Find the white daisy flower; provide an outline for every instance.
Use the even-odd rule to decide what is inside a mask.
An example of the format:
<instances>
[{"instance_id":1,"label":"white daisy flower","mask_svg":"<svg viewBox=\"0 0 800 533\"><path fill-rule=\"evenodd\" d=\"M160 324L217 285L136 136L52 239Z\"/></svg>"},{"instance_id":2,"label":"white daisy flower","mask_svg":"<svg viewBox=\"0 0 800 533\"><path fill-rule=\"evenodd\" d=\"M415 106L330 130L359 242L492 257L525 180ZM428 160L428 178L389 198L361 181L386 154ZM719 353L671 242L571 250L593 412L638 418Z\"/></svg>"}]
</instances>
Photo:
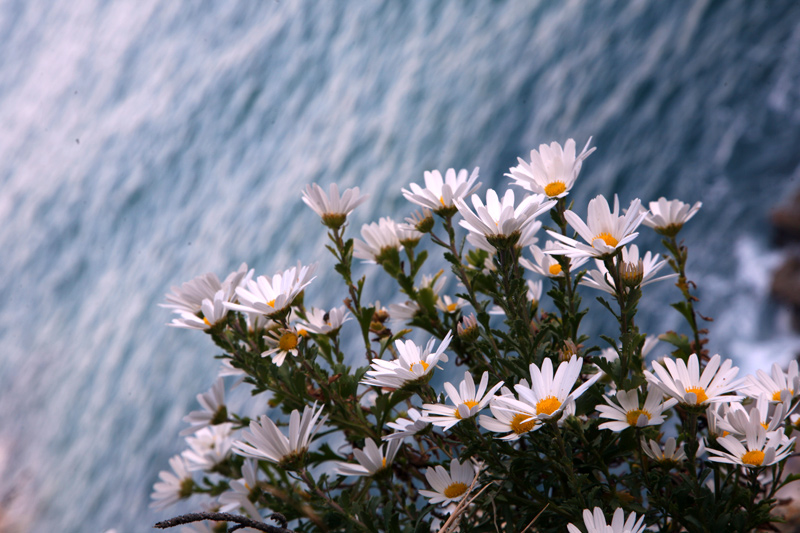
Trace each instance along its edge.
<instances>
[{"instance_id":1,"label":"white daisy flower","mask_svg":"<svg viewBox=\"0 0 800 533\"><path fill-rule=\"evenodd\" d=\"M708 458L712 461L744 466L750 468L769 466L782 460L791 454L795 438L784 440L784 434L780 431L768 432L754 416L750 421L746 429L745 442L741 442L737 437L730 435L721 438L716 441L728 451L725 452L708 448L709 453L714 455Z\"/></svg>"},{"instance_id":2,"label":"white daisy flower","mask_svg":"<svg viewBox=\"0 0 800 533\"><path fill-rule=\"evenodd\" d=\"M228 418L227 408L225 402L225 391L223 379L219 377L209 390L196 396L198 402L203 409L196 411L192 411L182 419L191 425L179 433L182 436L189 435L207 426L226 422Z\"/></svg>"},{"instance_id":3,"label":"white daisy flower","mask_svg":"<svg viewBox=\"0 0 800 533\"><path fill-rule=\"evenodd\" d=\"M637 522L635 512L630 513L626 521L623 509L618 507L613 515L611 524L607 524L605 516L600 507L595 507L593 512L587 509L583 511L583 515L584 523L588 533L641 533L645 530L646 526L643 522L645 517L642 515ZM567 526L569 533L581 533L580 529L571 523Z\"/></svg>"},{"instance_id":4,"label":"white daisy flower","mask_svg":"<svg viewBox=\"0 0 800 533\"><path fill-rule=\"evenodd\" d=\"M285 436L278 428L273 421L265 415L261 416L258 422L250 421L249 432L245 430L242 435L243 439L235 441L233 445L235 453L244 456L267 461L281 465L298 458L305 454L312 439L327 417L317 423L322 411L322 406L316 411L316 403L312 406L306 406L303 411L302 416L298 410L293 410L290 415L289 430L289 437Z\"/></svg>"},{"instance_id":5,"label":"white daisy flower","mask_svg":"<svg viewBox=\"0 0 800 533\"><path fill-rule=\"evenodd\" d=\"M669 236L674 236L679 232L683 224L692 218L702 206L702 202L697 202L692 206L681 201L677 200L668 201L662 196L658 201L649 203L649 211L643 209L646 215L643 224L656 230L658 233Z\"/></svg>"},{"instance_id":6,"label":"white daisy flower","mask_svg":"<svg viewBox=\"0 0 800 533\"><path fill-rule=\"evenodd\" d=\"M298 347L300 338L300 334L294 326L289 328L281 328L269 331L263 338L269 349L261 353L262 357L271 356L273 363L277 366L281 366L285 360L286 356L289 355L296 357L299 353Z\"/></svg>"},{"instance_id":7,"label":"white daisy flower","mask_svg":"<svg viewBox=\"0 0 800 533\"><path fill-rule=\"evenodd\" d=\"M449 295L443 295L437 299L436 303L436 307L444 313L454 313L461 309L469 303L461 298L456 298L454 301Z\"/></svg>"},{"instance_id":8,"label":"white daisy flower","mask_svg":"<svg viewBox=\"0 0 800 533\"><path fill-rule=\"evenodd\" d=\"M228 308L248 313L257 313L270 317L274 317L287 310L301 291L314 280L313 274L317 268L317 263L307 266L302 266L298 263L297 267L290 268L281 273L276 274L271 278L264 276L259 276L255 281L247 279L246 287L237 287L236 292L240 303L225 302Z\"/></svg>"},{"instance_id":9,"label":"white daisy flower","mask_svg":"<svg viewBox=\"0 0 800 533\"><path fill-rule=\"evenodd\" d=\"M433 468L428 468L425 473L426 479L433 490L419 490L419 494L429 499L429 504L441 504L445 505L459 500L466 495L476 476L475 468L469 461L459 462L458 459L452 459L449 473L441 464Z\"/></svg>"},{"instance_id":10,"label":"white daisy flower","mask_svg":"<svg viewBox=\"0 0 800 533\"><path fill-rule=\"evenodd\" d=\"M534 280L526 280L527 291L526 294L528 300L533 305L538 305L539 302L543 293L543 284L542 280L532 281ZM501 315L505 316L505 311L500 305L494 305L488 310L488 314L493 315Z\"/></svg>"},{"instance_id":11,"label":"white daisy flower","mask_svg":"<svg viewBox=\"0 0 800 533\"><path fill-rule=\"evenodd\" d=\"M222 283L214 273L207 273L184 283L179 287L175 286L171 287L172 293L165 296L167 303L158 306L170 309L179 314L184 313L196 315L202 311L203 301L207 299L213 301L218 291L223 290L224 299L229 301L233 299L235 290L246 277L252 276L252 271L248 272L246 263L242 263L237 271L230 273Z\"/></svg>"},{"instance_id":12,"label":"white daisy flower","mask_svg":"<svg viewBox=\"0 0 800 533\"><path fill-rule=\"evenodd\" d=\"M306 320L300 321L297 325L299 334L303 335L303 330L313 333L323 335L334 334L342 327L343 323L353 318L345 306L339 306L326 312L324 309L312 308L306 311Z\"/></svg>"},{"instance_id":13,"label":"white daisy flower","mask_svg":"<svg viewBox=\"0 0 800 533\"><path fill-rule=\"evenodd\" d=\"M758 398L756 402L748 408L737 402L733 402L723 408L722 413L715 409L708 409L710 433L712 425L714 430L712 433L724 436L728 434L732 434L741 440L745 437L747 429L750 425L752 420L757 420L768 433L782 428L785 419L789 414L790 402L780 403L771 403L765 394Z\"/></svg>"},{"instance_id":14,"label":"white daisy flower","mask_svg":"<svg viewBox=\"0 0 800 533\"><path fill-rule=\"evenodd\" d=\"M537 216L549 210L557 201L547 200L544 195L531 195L522 200L518 207L514 207L515 200L513 190L507 190L501 201L494 189L488 189L485 207L478 195L472 195L472 202L476 212L471 210L463 199L457 199L455 203L464 220L458 223L468 231L467 240L475 247L493 253L497 251L495 245L505 244L509 246L523 247L535 243L535 234L541 226L541 222L535 220Z\"/></svg>"},{"instance_id":15,"label":"white daisy flower","mask_svg":"<svg viewBox=\"0 0 800 533\"><path fill-rule=\"evenodd\" d=\"M191 447L182 454L190 471L202 470L208 472L212 471L230 456L233 440L232 435L233 431L231 422L205 427L196 432L194 436L187 437L186 442Z\"/></svg>"},{"instance_id":16,"label":"white daisy flower","mask_svg":"<svg viewBox=\"0 0 800 533\"><path fill-rule=\"evenodd\" d=\"M545 248L543 249L533 244L529 248L534 258L535 263L525 258L520 258L520 264L525 268L543 276L551 278L560 277L564 275L560 263L550 254L545 252L560 249L561 245L549 240L545 242ZM573 271L585 263L590 258L586 257L581 257L570 260L570 270Z\"/></svg>"},{"instance_id":17,"label":"white daisy flower","mask_svg":"<svg viewBox=\"0 0 800 533\"><path fill-rule=\"evenodd\" d=\"M639 234L634 232L646 214L638 212L641 204L640 199L635 199L631 204L625 215L619 216L619 203L616 194L614 202L614 211L610 209L607 200L601 194L589 202L587 219L586 223L573 212L568 210L563 214L570 225L588 245L549 230L548 233L563 244L560 250L553 250L548 253L567 255L572 258L585 257L603 257L614 253L618 248L627 244Z\"/></svg>"},{"instance_id":18,"label":"white daisy flower","mask_svg":"<svg viewBox=\"0 0 800 533\"><path fill-rule=\"evenodd\" d=\"M494 392L504 385L502 381L495 385L487 391L489 376L488 371L484 371L477 392L471 375L468 371L464 373L464 379L459 385L458 391L450 382L445 382L444 387L448 398L455 406L436 404L423 404L424 410L421 420L432 423L446 431L463 419L471 417L480 412L489 402L493 397Z\"/></svg>"},{"instance_id":19,"label":"white daisy flower","mask_svg":"<svg viewBox=\"0 0 800 533\"><path fill-rule=\"evenodd\" d=\"M461 169L457 175L455 169L451 168L446 171L444 179L438 170L424 172L425 189L414 183L410 184L410 190L402 189L403 196L409 201L422 207L427 208L438 214L455 214L454 200L463 198L473 193L480 187L481 183L475 183L478 178L479 169L477 166L468 178L466 169Z\"/></svg>"},{"instance_id":20,"label":"white daisy flower","mask_svg":"<svg viewBox=\"0 0 800 533\"><path fill-rule=\"evenodd\" d=\"M568 139L563 149L559 143L553 142L549 145L541 144L538 151L530 150L530 163L525 162L522 158L518 158L519 165L510 169L510 173L504 174L514 180L514 185L518 185L536 194L544 194L551 198L560 198L566 196L571 189L581 169L583 160L595 151L596 147L588 148L591 141L591 136L581 153L576 158L576 147L574 139Z\"/></svg>"},{"instance_id":21,"label":"white daisy flower","mask_svg":"<svg viewBox=\"0 0 800 533\"><path fill-rule=\"evenodd\" d=\"M572 389L582 370L583 360L573 355L569 361L565 361L560 364L554 376L552 361L548 358L543 361L541 371L534 363L530 363L531 384L529 388L526 382L519 383L514 387L519 396L519 400L506 396L500 396L495 399L495 405L500 408L512 413L531 414L530 419L545 421L551 418L559 418L567 404L581 395L603 375L601 371L591 377L576 389Z\"/></svg>"},{"instance_id":22,"label":"white daisy flower","mask_svg":"<svg viewBox=\"0 0 800 533\"><path fill-rule=\"evenodd\" d=\"M167 471L161 471L159 474L160 482L156 482L153 487L154 490L151 496L152 501L149 507L161 510L165 509L182 499L186 499L192 495L194 486L194 482L184 458L180 455L175 455L168 461L173 472Z\"/></svg>"},{"instance_id":23,"label":"white daisy flower","mask_svg":"<svg viewBox=\"0 0 800 533\"><path fill-rule=\"evenodd\" d=\"M258 464L256 460L252 459L246 459L242 467L242 478L230 481L229 486L231 490L222 493L219 497L219 502L222 504L220 508L220 512L230 512L243 508L250 517L261 520L261 515L255 506L253 502L258 495L254 490L258 488Z\"/></svg>"},{"instance_id":24,"label":"white daisy flower","mask_svg":"<svg viewBox=\"0 0 800 533\"><path fill-rule=\"evenodd\" d=\"M393 321L401 321L405 322L413 320L416 315L421 312L421 308L417 302L408 299L407 301L399 303L391 304L387 308L390 316Z\"/></svg>"},{"instance_id":25,"label":"white daisy flower","mask_svg":"<svg viewBox=\"0 0 800 533\"><path fill-rule=\"evenodd\" d=\"M180 318L173 318L172 322L166 325L170 326L188 329L208 330L224 320L227 316L229 309L225 306L226 296L223 290L217 291L212 299L205 298L202 302L200 312L196 314L184 312L180 312Z\"/></svg>"},{"instance_id":26,"label":"white daisy flower","mask_svg":"<svg viewBox=\"0 0 800 533\"><path fill-rule=\"evenodd\" d=\"M394 429L394 433L382 437L383 440L403 439L408 436L412 436L422 431L429 426L429 423L421 420L422 415L417 409L411 408L407 414L408 418L399 418L393 422L386 423L387 427Z\"/></svg>"},{"instance_id":27,"label":"white daisy flower","mask_svg":"<svg viewBox=\"0 0 800 533\"><path fill-rule=\"evenodd\" d=\"M673 398L662 403L663 395L660 389L654 387L649 391L643 407L639 405L638 389L628 391L618 390L615 396L618 403L613 402L608 396L603 396L608 405L598 405L597 409L600 413L600 417L611 420L600 425L599 429L609 429L616 432L622 431L630 427L642 427L662 424L664 420L663 412L679 402Z\"/></svg>"},{"instance_id":28,"label":"white daisy flower","mask_svg":"<svg viewBox=\"0 0 800 533\"><path fill-rule=\"evenodd\" d=\"M433 349L436 339L432 338L423 350L411 340L396 340L395 345L398 355L398 359L391 361L387 361L380 359L373 359L371 364L372 369L366 372L368 377L360 382L366 385L398 389L409 383L424 379L433 371L439 361L447 362L448 358L444 351L448 346L453 336L450 330L434 353Z\"/></svg>"},{"instance_id":29,"label":"white daisy flower","mask_svg":"<svg viewBox=\"0 0 800 533\"><path fill-rule=\"evenodd\" d=\"M543 425L541 420L535 419L536 413L535 408L531 408L527 411L523 412L512 413L498 407L494 399L489 406L493 416L480 415L479 424L486 429L495 433L508 433L498 439L510 441L518 440L523 434L540 429ZM564 420L575 413L575 401L569 401L564 408L562 417L558 422L559 426L563 425ZM513 393L506 387L501 387L501 395L513 398ZM527 386L527 380L522 380L523 385Z\"/></svg>"},{"instance_id":30,"label":"white daisy flower","mask_svg":"<svg viewBox=\"0 0 800 533\"><path fill-rule=\"evenodd\" d=\"M349 188L340 196L337 183L331 183L328 194L317 184L308 184L303 192L302 199L322 220L323 224L333 229L341 227L345 222L348 215L368 198L368 195L360 195L359 187Z\"/></svg>"},{"instance_id":31,"label":"white daisy flower","mask_svg":"<svg viewBox=\"0 0 800 533\"><path fill-rule=\"evenodd\" d=\"M684 449L684 445L677 446L676 439L673 437L668 438L663 449L656 440L650 439L649 442L642 436L641 443L642 449L648 457L661 464L667 466L674 466L686 459L686 455Z\"/></svg>"},{"instance_id":32,"label":"white daisy flower","mask_svg":"<svg viewBox=\"0 0 800 533\"><path fill-rule=\"evenodd\" d=\"M362 259L364 263L379 264L385 260L386 254L393 250L402 251L403 247L399 239L397 225L390 217L383 217L376 223L364 224L361 230L361 234L365 241L354 239L353 256L357 258Z\"/></svg>"},{"instance_id":33,"label":"white daisy flower","mask_svg":"<svg viewBox=\"0 0 800 533\"><path fill-rule=\"evenodd\" d=\"M640 269L641 281L636 285L643 287L654 282L674 278L679 274L674 273L656 278L654 276L667 264L666 260L659 260L659 255L654 255L648 250L640 260L638 245L633 244L628 247L622 247L622 257L623 269L627 267L635 272ZM581 280L579 284L612 294L616 293L613 278L606 268L603 261L595 259L596 269L587 271L586 275ZM625 280L624 269L621 273L624 282Z\"/></svg>"},{"instance_id":34,"label":"white daisy flower","mask_svg":"<svg viewBox=\"0 0 800 533\"><path fill-rule=\"evenodd\" d=\"M645 358L652 350L659 341L658 337L653 335L647 335L643 344L641 352L642 358ZM617 349L609 347L602 350L599 355L609 362L613 362L619 360L619 352L622 348L620 344Z\"/></svg>"},{"instance_id":35,"label":"white daisy flower","mask_svg":"<svg viewBox=\"0 0 800 533\"><path fill-rule=\"evenodd\" d=\"M663 359L663 366L657 362L653 362L654 374L646 370L644 372L647 381L661 390L667 396L678 399L679 403L689 405L706 405L710 403L741 400L742 396L726 395L737 388L739 381L734 379L739 369L732 366L732 360L726 359L723 363L718 353L709 360L701 376L697 354L691 354L688 364L680 359L675 360L668 358Z\"/></svg>"},{"instance_id":36,"label":"white daisy flower","mask_svg":"<svg viewBox=\"0 0 800 533\"><path fill-rule=\"evenodd\" d=\"M749 375L745 377L745 382L738 391L752 398L757 398L765 393L771 401L776 402L791 400L800 395L800 372L798 369L798 362L794 359L789 365L788 370L785 374L777 363L773 363L771 370L771 375L766 374L763 370L757 370L756 376Z\"/></svg>"},{"instance_id":37,"label":"white daisy flower","mask_svg":"<svg viewBox=\"0 0 800 533\"><path fill-rule=\"evenodd\" d=\"M355 464L343 462L338 462L334 471L339 475L344 476L372 476L390 466L402 442L399 438L388 442L385 454L384 455L383 445L379 448L373 439L366 439L364 450L354 449L352 453L359 464Z\"/></svg>"}]
</instances>

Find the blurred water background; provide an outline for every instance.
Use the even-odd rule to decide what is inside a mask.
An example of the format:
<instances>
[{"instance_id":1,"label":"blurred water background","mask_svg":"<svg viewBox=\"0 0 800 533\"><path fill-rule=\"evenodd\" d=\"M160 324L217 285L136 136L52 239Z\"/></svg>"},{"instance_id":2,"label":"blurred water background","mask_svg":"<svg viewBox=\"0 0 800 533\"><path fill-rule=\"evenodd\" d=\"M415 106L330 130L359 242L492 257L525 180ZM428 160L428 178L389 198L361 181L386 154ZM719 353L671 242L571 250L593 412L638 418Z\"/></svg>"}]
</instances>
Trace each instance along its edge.
<instances>
[{"instance_id":1,"label":"blurred water background","mask_svg":"<svg viewBox=\"0 0 800 533\"><path fill-rule=\"evenodd\" d=\"M710 349L735 359L746 371L791 359L800 346L783 311L768 299L769 275L781 259L770 247L769 210L800 185L800 4L793 1L601 2L312 2L308 1L212 2L4 0L0 5L0 489L0 522L7 531L148 531L153 523L172 514L148 509L151 487L170 456L183 449L181 417L196 407L194 396L211 386L217 367L215 348L202 334L164 327L170 314L157 306L169 288L210 270L222 277L245 260L259 275L319 259L324 280L332 262L320 252L325 236L318 218L300 202L300 189L310 182L362 187L373 199L356 211L351 232L385 214L400 219L412 210L399 192L426 170L480 166L483 186L507 187L504 172L541 143L575 138L580 148L591 135L598 151L587 160L573 197L579 215L594 195L619 193L623 203L667 197L705 204L683 235L691 250L690 277L699 282L700 312L712 316ZM678 291L668 283L646 289L641 327L652 334L684 326L664 302L678 300ZM337 305L341 298L333 283L316 280L305 299L320 307ZM645 227L639 245L657 250L658 240ZM609 323L587 318L587 331L595 335ZM397 300L383 287L374 285L384 304Z\"/></svg>"}]
</instances>

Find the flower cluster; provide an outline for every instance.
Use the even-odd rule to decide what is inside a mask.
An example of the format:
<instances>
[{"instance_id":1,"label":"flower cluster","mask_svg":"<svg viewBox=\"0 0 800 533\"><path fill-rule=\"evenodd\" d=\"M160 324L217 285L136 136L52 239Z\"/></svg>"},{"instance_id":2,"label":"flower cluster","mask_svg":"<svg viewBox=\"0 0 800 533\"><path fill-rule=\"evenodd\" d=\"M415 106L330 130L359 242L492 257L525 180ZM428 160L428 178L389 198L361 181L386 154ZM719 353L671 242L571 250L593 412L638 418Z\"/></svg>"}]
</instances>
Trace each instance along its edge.
<instances>
[{"instance_id":1,"label":"flower cluster","mask_svg":"<svg viewBox=\"0 0 800 533\"><path fill-rule=\"evenodd\" d=\"M589 141L579 154L571 140L541 145L505 175L523 191L479 191L478 170L424 171L424 186L412 182L401 194L419 211L399 223L387 216L361 225L360 238L346 237L355 211L367 198L356 188L307 186L301 197L326 227L343 289L338 307L312 307L317 276L329 283L328 274L301 263L268 276L242 265L222 281L210 272L172 289L164 305L178 316L168 325L204 331L223 352L223 367L210 389L196 397L201 408L186 415L186 449L171 459L154 486L152 506L161 509L194 497L210 510L245 514L260 522L268 515L288 521L282 527L296 531L510 531L606 532L767 530L775 518L776 492L792 480L782 469L795 447L793 416L800 401L800 371L797 363L742 377L731 359L707 353L708 337L686 269L688 250L676 237L702 206L662 198L646 206L637 198L624 205L601 194L587 202L585 219L567 202L588 156L594 152ZM678 300L670 306L686 319L685 333L670 331L648 336L639 331L636 316L645 285L673 280ZM594 339L583 330L585 290L614 315L619 327ZM387 275L381 286L397 287L386 306L367 297L366 275ZM643 249L638 237L640 226L654 228L667 253ZM226 379L229 387L249 386L253 399L237 407L226 401ZM431 251L440 250L456 282L440 268L425 272ZM670 355L653 358L658 340L673 346ZM238 414L246 409L258 413L252 418Z\"/></svg>"}]
</instances>

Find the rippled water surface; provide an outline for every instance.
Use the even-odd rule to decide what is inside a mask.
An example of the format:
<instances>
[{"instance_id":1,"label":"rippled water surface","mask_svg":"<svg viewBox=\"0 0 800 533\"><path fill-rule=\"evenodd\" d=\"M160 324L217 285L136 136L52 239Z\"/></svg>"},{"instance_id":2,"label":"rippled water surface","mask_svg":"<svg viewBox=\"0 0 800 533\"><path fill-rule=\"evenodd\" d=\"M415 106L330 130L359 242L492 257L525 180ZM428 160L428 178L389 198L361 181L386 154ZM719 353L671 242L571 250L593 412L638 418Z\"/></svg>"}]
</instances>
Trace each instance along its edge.
<instances>
[{"instance_id":1,"label":"rippled water surface","mask_svg":"<svg viewBox=\"0 0 800 533\"><path fill-rule=\"evenodd\" d=\"M768 300L769 275L781 259L769 246L768 211L800 185L800 4L793 2L302 2L206 2L5 0L0 9L0 345L0 508L20 531L144 531L170 513L147 509L151 487L170 455L182 449L181 417L195 406L194 396L212 384L215 348L201 335L164 327L170 314L157 306L169 288L208 270L223 275L245 260L259 275L318 258L324 271L332 263L319 252L325 239L317 218L300 201L300 188L311 182L358 185L373 198L354 215L354 228L388 214L400 219L412 210L398 191L429 169L480 166L484 186L506 187L502 174L541 142L593 139L598 151L587 160L573 197L579 214L593 195L619 193L623 202L666 196L705 204L684 235L692 253L689 273L700 284L701 312L713 316L711 349L733 357L748 370L792 357L799 339L787 331L785 314ZM652 333L682 327L676 315L653 313L677 293L668 285L647 290L641 325ZM319 282L307 297L320 306L335 305L341 298L331 284ZM641 246L656 246L658 240L643 232ZM595 334L608 322L593 320L586 323ZM389 303L392 295L378 286L376 296Z\"/></svg>"}]
</instances>

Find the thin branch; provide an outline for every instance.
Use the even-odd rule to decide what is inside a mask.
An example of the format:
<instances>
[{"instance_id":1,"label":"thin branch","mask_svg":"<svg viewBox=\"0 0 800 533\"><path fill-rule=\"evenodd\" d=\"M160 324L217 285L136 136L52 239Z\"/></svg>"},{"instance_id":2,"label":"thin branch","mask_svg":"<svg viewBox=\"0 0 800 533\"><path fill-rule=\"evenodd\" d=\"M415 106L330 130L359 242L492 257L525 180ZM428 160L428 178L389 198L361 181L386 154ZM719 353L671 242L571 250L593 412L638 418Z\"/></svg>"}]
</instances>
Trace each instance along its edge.
<instances>
[{"instance_id":1,"label":"thin branch","mask_svg":"<svg viewBox=\"0 0 800 533\"><path fill-rule=\"evenodd\" d=\"M257 521L244 516L227 513L211 512L202 512L200 513L191 513L175 517L171 519L159 522L154 525L155 528L164 529L171 528L176 526L204 520L232 522L248 527L269 533L294 533L293 531L282 527L271 526L262 522ZM269 517L285 526L288 524L284 516L278 513L274 513Z\"/></svg>"}]
</instances>

